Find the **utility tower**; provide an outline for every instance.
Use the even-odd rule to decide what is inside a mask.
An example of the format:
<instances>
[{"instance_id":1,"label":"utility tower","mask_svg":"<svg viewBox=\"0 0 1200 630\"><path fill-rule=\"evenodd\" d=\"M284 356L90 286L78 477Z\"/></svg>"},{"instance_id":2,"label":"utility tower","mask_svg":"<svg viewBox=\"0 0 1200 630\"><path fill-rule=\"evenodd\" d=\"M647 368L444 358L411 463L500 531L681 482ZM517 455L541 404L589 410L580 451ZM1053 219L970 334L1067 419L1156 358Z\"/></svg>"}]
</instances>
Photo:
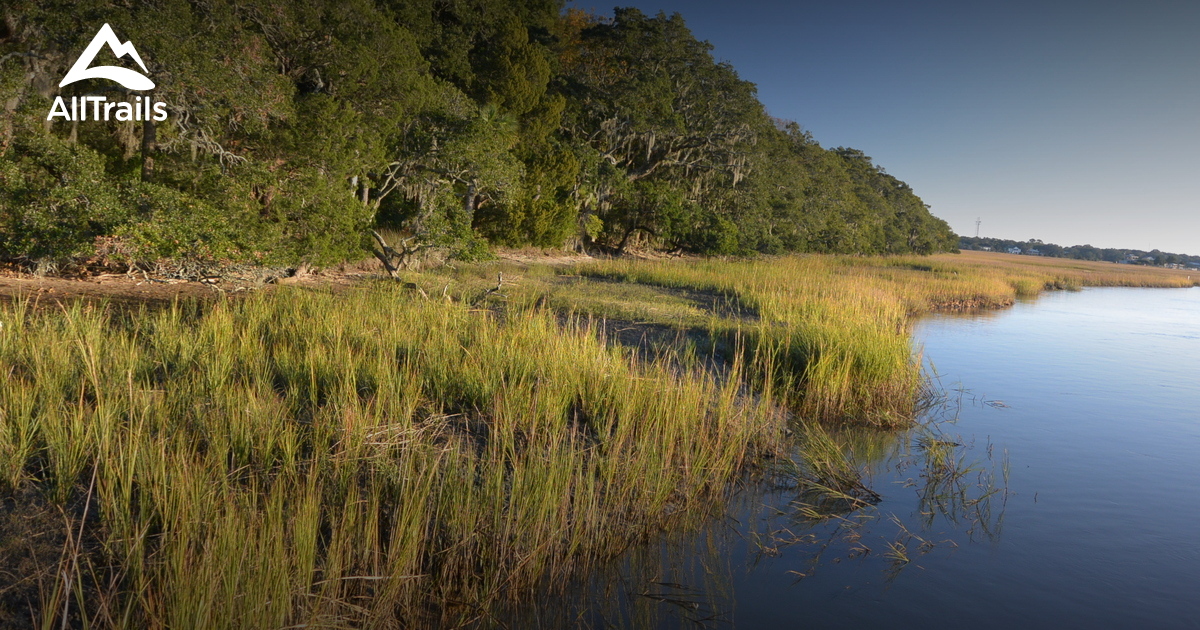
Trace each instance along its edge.
<instances>
[{"instance_id":1,"label":"utility tower","mask_svg":"<svg viewBox=\"0 0 1200 630\"><path fill-rule=\"evenodd\" d=\"M979 239L980 232L981 218L977 218L976 222L976 233L975 237Z\"/></svg>"}]
</instances>

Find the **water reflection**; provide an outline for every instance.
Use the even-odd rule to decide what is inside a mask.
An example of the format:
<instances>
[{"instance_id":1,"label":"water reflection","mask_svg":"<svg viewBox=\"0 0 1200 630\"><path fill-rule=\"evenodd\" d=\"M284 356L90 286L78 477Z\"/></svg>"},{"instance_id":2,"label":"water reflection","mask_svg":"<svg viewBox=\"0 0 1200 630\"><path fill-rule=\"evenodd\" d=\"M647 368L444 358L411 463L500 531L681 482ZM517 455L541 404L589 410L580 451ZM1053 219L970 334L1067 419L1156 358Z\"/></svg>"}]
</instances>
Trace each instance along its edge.
<instances>
[{"instance_id":1,"label":"water reflection","mask_svg":"<svg viewBox=\"0 0 1200 630\"><path fill-rule=\"evenodd\" d=\"M948 383L920 426L901 432L797 426L797 441L825 445L824 463L791 457L755 479L747 479L724 512L674 530L578 583L545 590L534 611L504 618L507 627L770 628L890 627L903 630L952 625L979 628L1136 627L1195 628L1200 620L1200 548L1195 541L1195 523L1200 521L1200 410L1200 288L1184 290L1111 289L1055 294L1002 311L931 317L916 327L915 336Z\"/></svg>"},{"instance_id":2,"label":"water reflection","mask_svg":"<svg viewBox=\"0 0 1200 630\"><path fill-rule=\"evenodd\" d=\"M730 560L729 550L739 543L738 526L728 514L718 513L680 523L654 543L634 546L620 559L565 584L545 584L531 605L524 603L488 619L480 619L476 627L537 628L700 628L728 626L732 620L734 585L738 571ZM752 494L739 492L730 498L731 512L750 513L762 506L751 504Z\"/></svg>"},{"instance_id":3,"label":"water reflection","mask_svg":"<svg viewBox=\"0 0 1200 630\"><path fill-rule=\"evenodd\" d=\"M975 443L951 432L968 390L958 389L956 397L943 394L915 427L904 431L883 431L860 427L834 429L807 427L795 457L796 467L806 473L797 477L797 492L787 505L788 528L772 532L772 540L787 540L789 544L814 543L809 551L797 550L796 554L807 555L805 570L795 572L798 578L811 577L820 567L824 558L832 553L837 560L881 557L887 562L883 570L889 582L916 557L924 555L941 546L957 547L958 540L999 540L1008 493L1008 453L997 454L989 442L980 454ZM830 443L837 446L838 462L829 464ZM784 539L776 532L787 531L793 537ZM814 476L812 469L833 471ZM904 489L913 491L906 501Z\"/></svg>"},{"instance_id":4,"label":"water reflection","mask_svg":"<svg viewBox=\"0 0 1200 630\"><path fill-rule=\"evenodd\" d=\"M952 432L961 405L982 404L968 390L941 391L914 428L900 431L803 423L796 427L794 451L769 469L732 489L728 505L719 513L681 523L652 544L634 547L621 559L569 584L547 584L533 606L522 606L493 618L479 620L479 627L548 628L664 628L729 627L740 605L758 605L746 592L744 580L761 572L777 573L773 563L784 562L783 581L791 586L844 563L860 563L889 583L927 554L979 540L995 540L1000 536L1007 497L1008 460L989 443L979 445Z\"/></svg>"}]
</instances>

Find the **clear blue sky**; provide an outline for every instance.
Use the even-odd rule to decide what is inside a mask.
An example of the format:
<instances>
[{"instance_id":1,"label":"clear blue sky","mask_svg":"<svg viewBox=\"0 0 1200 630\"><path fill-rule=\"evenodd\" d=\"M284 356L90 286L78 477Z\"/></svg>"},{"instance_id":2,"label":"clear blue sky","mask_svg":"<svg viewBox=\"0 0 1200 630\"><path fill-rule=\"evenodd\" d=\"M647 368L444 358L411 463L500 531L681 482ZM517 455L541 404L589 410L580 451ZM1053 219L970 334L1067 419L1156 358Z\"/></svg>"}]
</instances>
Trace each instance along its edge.
<instances>
[{"instance_id":1,"label":"clear blue sky","mask_svg":"<svg viewBox=\"0 0 1200 630\"><path fill-rule=\"evenodd\" d=\"M982 218L981 236L1113 247L1123 247L1200 254L1200 0L891 1L849 0L812 2L679 0L635 0L619 6L635 6L648 13L681 13L696 36L713 44L716 58L731 62L743 78L758 84L760 99L774 116L798 121L825 147L850 146L862 150L890 173L905 181L959 234L974 235L976 218ZM610 15L612 5L576 1L572 5Z\"/></svg>"}]
</instances>

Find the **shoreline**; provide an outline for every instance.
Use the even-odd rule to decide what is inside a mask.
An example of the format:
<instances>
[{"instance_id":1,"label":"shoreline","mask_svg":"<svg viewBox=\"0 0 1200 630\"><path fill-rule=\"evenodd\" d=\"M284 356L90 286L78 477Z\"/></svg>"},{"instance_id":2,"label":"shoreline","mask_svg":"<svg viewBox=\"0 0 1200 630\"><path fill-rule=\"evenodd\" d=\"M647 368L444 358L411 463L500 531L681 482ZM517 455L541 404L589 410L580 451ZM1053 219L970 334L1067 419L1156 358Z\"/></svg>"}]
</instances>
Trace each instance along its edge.
<instances>
[{"instance_id":1,"label":"shoreline","mask_svg":"<svg viewBox=\"0 0 1200 630\"><path fill-rule=\"evenodd\" d=\"M111 300L124 303L152 302L167 303L178 298L207 298L253 291L276 286L296 286L315 289L326 288L336 291L387 278L386 273L373 259L289 276L263 275L266 280L243 277L222 278L210 283L176 278L141 276L128 273L97 273L68 276L40 275L0 268L0 301L10 301L21 296L63 299ZM958 254L937 254L929 256L859 257L870 260L923 260L960 267L1004 266L1042 273L1048 272L1078 280L1080 286L1136 286L1173 288L1154 283L1182 277L1200 287L1200 270L1192 271L1068 259L1030 257L994 252L965 251ZM511 265L556 269L581 267L613 261L634 261L647 264L699 263L715 259L695 257L630 257L613 259L563 253L522 250L499 250L496 260L467 266L481 267ZM988 296L960 296L928 305L931 310L956 311L1004 308L1012 305L1013 300ZM839 255L803 254L794 257L853 258ZM1052 284L1037 291L1071 288ZM789 256L756 259L768 262ZM747 262L755 259L727 259L731 262ZM1143 278L1148 284L1137 284L1137 278Z\"/></svg>"},{"instance_id":2,"label":"shoreline","mask_svg":"<svg viewBox=\"0 0 1200 630\"><path fill-rule=\"evenodd\" d=\"M29 291L0 308L0 414L9 428L0 434L0 518L25 525L20 537L51 542L35 549L0 549L13 562L44 568L0 589L36 607L32 616L56 619L70 578L86 618L127 607L141 626L165 625L179 615L251 626L285 626L337 616L370 625L402 615L451 627L526 597L532 588L601 564L708 509L745 473L792 461L795 481L831 494L870 499L859 478L838 458L837 427L890 431L911 426L926 387L909 342L912 317L940 304L999 303L1043 290L1178 279L1037 272L967 259L808 256L753 260L606 260L550 266L509 261L441 268L388 280L329 283L316 274L266 290L223 291L193 282L203 299L131 300L161 307L122 311L89 307L97 296L69 297L67 282L141 290L136 280L3 282ZM609 321L659 327L658 335L603 327Z\"/></svg>"}]
</instances>

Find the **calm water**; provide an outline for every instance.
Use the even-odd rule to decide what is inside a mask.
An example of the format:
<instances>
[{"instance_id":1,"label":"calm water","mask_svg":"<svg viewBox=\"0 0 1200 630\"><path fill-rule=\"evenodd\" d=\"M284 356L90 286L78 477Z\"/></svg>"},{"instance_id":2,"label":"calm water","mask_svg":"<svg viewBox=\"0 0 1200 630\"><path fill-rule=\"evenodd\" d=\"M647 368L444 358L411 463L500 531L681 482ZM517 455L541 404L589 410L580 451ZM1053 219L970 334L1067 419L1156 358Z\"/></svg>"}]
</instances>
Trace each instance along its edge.
<instances>
[{"instance_id":1,"label":"calm water","mask_svg":"<svg viewBox=\"0 0 1200 630\"><path fill-rule=\"evenodd\" d=\"M622 578L594 591L609 602L572 615L591 626L786 628L1200 628L1200 287L1186 290L1102 289L1050 294L1003 311L967 316L932 316L919 324L914 339L936 370L950 400L936 427L943 444L953 443L958 469L975 469L957 479L967 500L934 505L920 500L931 475L926 451L915 445L922 433L861 437L858 456L882 502L818 522L804 516L796 491L785 489L743 499L730 517L700 532L681 536L622 564ZM890 545L905 551L910 561L898 560Z\"/></svg>"}]
</instances>

